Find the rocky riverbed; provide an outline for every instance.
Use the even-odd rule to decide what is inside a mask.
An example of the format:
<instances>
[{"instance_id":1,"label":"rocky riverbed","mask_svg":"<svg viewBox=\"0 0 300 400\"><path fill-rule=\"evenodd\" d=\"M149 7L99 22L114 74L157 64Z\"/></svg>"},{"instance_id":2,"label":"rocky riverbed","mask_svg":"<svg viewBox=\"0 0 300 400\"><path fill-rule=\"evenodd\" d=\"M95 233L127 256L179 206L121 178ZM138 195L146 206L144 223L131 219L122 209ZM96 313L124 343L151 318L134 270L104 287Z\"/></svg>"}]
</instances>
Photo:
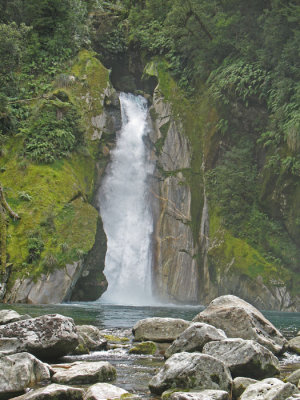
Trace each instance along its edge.
<instances>
[{"instance_id":1,"label":"rocky riverbed","mask_svg":"<svg viewBox=\"0 0 300 400\"><path fill-rule=\"evenodd\" d=\"M253 306L234 296L223 296L216 299L202 312L195 317L193 322L172 318L148 318L140 321L130 330L126 329L102 330L90 325L76 326L72 319L58 314L32 318L28 315L21 315L11 310L0 310L0 399L36 400L51 399L107 400L112 399L228 400L300 400L300 364L287 367L284 361L288 351L293 353L298 361L300 334L288 342L276 328Z\"/></svg>"}]
</instances>

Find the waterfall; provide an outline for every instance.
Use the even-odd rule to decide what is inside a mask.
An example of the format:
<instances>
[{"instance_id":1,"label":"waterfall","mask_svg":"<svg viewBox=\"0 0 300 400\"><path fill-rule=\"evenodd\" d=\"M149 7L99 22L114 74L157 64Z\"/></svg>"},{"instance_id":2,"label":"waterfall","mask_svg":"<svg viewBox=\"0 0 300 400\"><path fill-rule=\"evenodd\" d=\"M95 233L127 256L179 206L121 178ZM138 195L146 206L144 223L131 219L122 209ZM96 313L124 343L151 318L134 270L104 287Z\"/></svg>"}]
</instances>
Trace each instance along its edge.
<instances>
[{"instance_id":1,"label":"waterfall","mask_svg":"<svg viewBox=\"0 0 300 400\"><path fill-rule=\"evenodd\" d=\"M117 138L116 146L111 155L111 160L99 192L100 211L107 237L107 250L104 272L108 281L108 289L100 299L106 302L119 304L148 305L152 302L151 287L151 261L152 257L151 244L151 237L153 229L153 222L149 198L147 178L153 171L154 167L150 160L150 155L144 143L144 138L149 132L147 121L148 112L146 100L141 96L121 93L120 98L122 117L122 128Z\"/></svg>"}]
</instances>

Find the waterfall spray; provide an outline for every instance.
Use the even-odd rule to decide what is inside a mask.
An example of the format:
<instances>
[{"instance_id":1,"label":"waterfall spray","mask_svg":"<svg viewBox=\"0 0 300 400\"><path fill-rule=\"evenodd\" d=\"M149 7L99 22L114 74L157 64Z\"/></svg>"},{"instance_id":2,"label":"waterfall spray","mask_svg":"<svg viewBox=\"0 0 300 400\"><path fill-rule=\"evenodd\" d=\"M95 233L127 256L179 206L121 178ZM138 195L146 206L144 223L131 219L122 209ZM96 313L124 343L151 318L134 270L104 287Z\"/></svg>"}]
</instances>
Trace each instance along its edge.
<instances>
[{"instance_id":1,"label":"waterfall spray","mask_svg":"<svg viewBox=\"0 0 300 400\"><path fill-rule=\"evenodd\" d=\"M121 93L120 98L122 117L122 128L117 140L116 146L112 153L111 160L105 177L100 189L99 196L100 210L107 238L107 251L104 272L108 281L108 289L102 297L103 301L120 304L145 305L152 303L151 288L151 236L153 229L153 220L150 207L147 178L153 171L154 167L149 158L149 154L144 142L144 137L148 134L147 117L147 103L144 97Z\"/></svg>"}]
</instances>

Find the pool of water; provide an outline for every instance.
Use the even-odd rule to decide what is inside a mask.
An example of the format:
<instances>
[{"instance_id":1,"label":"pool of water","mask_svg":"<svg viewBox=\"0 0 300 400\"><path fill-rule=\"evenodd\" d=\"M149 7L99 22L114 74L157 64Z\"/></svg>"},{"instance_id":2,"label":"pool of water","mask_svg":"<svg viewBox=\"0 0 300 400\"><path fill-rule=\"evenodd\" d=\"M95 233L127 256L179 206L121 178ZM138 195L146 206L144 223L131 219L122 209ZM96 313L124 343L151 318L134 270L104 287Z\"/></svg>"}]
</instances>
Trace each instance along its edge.
<instances>
[{"instance_id":1,"label":"pool of water","mask_svg":"<svg viewBox=\"0 0 300 400\"><path fill-rule=\"evenodd\" d=\"M76 324L92 324L102 329L111 328L131 328L138 320L150 317L170 317L191 320L200 312L205 308L202 306L180 306L166 305L152 306L146 307L103 304L99 302L88 302L84 303L70 303L50 305L38 305L18 304L12 305L0 304L0 309L10 308L15 310L21 314L28 314L34 317L41 315L58 313L73 318ZM300 313L292 313L273 311L263 311L263 313L287 338L295 336L300 327Z\"/></svg>"},{"instance_id":2,"label":"pool of water","mask_svg":"<svg viewBox=\"0 0 300 400\"><path fill-rule=\"evenodd\" d=\"M112 346L108 351L100 351L81 356L67 356L60 362L69 362L80 360L109 361L117 370L117 378L114 384L140 396L146 400L155 400L160 398L153 395L149 392L148 383L162 365L164 361L162 356L142 356L128 354L132 339L131 329L138 320L150 317L170 317L191 320L205 308L201 306L172 306L174 305L144 307L104 304L97 302L89 303L72 303L52 305L34 305L20 304L10 305L0 304L0 309L13 309L22 314L28 314L34 317L41 315L58 313L73 318L76 324L89 324L94 325L105 331L104 333L127 337L129 341L116 347ZM295 336L300 327L300 313L288 313L269 311L263 311L264 315L288 338ZM286 352L281 361L282 374L286 375L296 368L300 368L300 357Z\"/></svg>"}]
</instances>

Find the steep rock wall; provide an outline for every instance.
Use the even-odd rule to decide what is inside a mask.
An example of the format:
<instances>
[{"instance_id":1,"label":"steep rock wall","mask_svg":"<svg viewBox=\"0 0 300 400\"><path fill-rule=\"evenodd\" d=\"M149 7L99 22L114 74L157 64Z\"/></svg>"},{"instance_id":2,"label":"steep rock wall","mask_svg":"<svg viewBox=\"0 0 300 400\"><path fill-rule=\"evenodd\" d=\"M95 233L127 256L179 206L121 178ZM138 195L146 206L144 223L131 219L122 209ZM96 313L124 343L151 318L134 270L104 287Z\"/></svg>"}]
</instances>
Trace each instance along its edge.
<instances>
[{"instance_id":1,"label":"steep rock wall","mask_svg":"<svg viewBox=\"0 0 300 400\"><path fill-rule=\"evenodd\" d=\"M80 116L84 129L83 144L66 158L47 164L38 164L20 156L23 143L23 139L12 138L6 145L6 156L0 162L5 170L1 178L9 201L21 216L21 220L15 223L10 223L8 229L9 239L7 245L8 267L1 285L1 296L4 302L59 303L73 297L82 300L96 300L105 289L105 279L102 273L104 266L104 258L106 250L106 240L100 217L93 201L94 193L98 186L103 172L109 159L109 149L113 145L115 132L120 121L119 99L109 81L109 73L90 51L82 50L63 79L69 81L50 92L45 100L59 105L62 98L65 104L75 107ZM92 249L93 258L99 263L97 270L89 255ZM57 108L57 118L61 118L64 109ZM96 240L100 241L96 255L94 249ZM89 288L82 292L82 287Z\"/></svg>"},{"instance_id":2,"label":"steep rock wall","mask_svg":"<svg viewBox=\"0 0 300 400\"><path fill-rule=\"evenodd\" d=\"M155 233L156 248L154 274L154 281L155 293L161 300L194 303L198 301L198 284L199 280L197 262L195 258L196 249L190 224L191 218L191 191L181 170L191 168L191 154L190 143L184 134L182 124L173 118L170 105L161 96L159 88L154 91L153 108L156 118L154 122L155 132L153 139L156 148L157 166L156 170L158 181L155 190L159 190L155 195L159 201L159 212L157 217Z\"/></svg>"},{"instance_id":3,"label":"steep rock wall","mask_svg":"<svg viewBox=\"0 0 300 400\"><path fill-rule=\"evenodd\" d=\"M192 101L185 99L168 73L164 61L155 61L146 66L145 73L158 78L158 86L154 93L152 115L155 133L153 137L154 147L157 159L157 173L158 183L154 184L156 196L159 200L159 211L156 218L156 256L154 266L154 278L156 295L163 300L187 303L196 303L207 304L216 296L224 294L234 294L243 298L261 309L292 311L300 311L299 296L292 289L293 273L287 264L281 266L274 257L267 257L262 249L253 247L250 239L236 236L226 227L220 214L217 201L213 200L210 194L211 189L206 180L207 173L217 165L225 148L229 148L230 143L226 143L218 128L220 117L212 105L208 103L205 92ZM285 196L278 194L291 186L283 185L281 192L277 183L270 192L264 191L271 200L265 205L266 209L274 203L273 214L285 215L288 224L292 212L295 192L290 192ZM244 117L245 132L250 131L253 117L258 111L252 109ZM279 237L286 238L284 231L267 240L277 242ZM287 228L291 233L295 231L295 221ZM281 245L284 256L286 242ZM287 258L292 260L294 255L290 254Z\"/></svg>"}]
</instances>

